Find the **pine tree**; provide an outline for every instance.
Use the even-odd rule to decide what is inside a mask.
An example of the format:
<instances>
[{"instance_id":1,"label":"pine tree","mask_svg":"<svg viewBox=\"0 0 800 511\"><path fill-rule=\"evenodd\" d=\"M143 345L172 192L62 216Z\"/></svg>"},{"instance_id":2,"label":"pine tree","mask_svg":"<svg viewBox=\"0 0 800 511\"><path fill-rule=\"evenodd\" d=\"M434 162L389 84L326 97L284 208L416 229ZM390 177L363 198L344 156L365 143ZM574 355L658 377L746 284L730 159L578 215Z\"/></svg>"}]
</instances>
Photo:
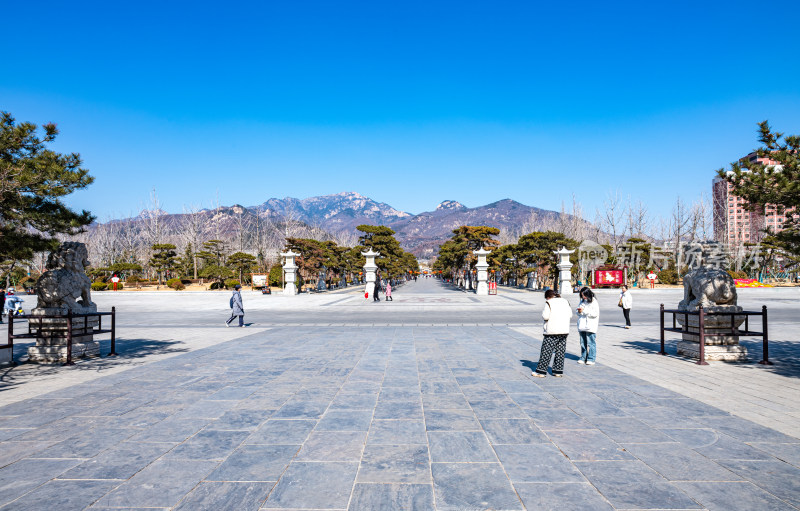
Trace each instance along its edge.
<instances>
[{"instance_id":1,"label":"pine tree","mask_svg":"<svg viewBox=\"0 0 800 511\"><path fill-rule=\"evenodd\" d=\"M11 114L3 111L0 115L0 206L0 261L16 261L30 259L36 251L53 250L57 245L56 236L60 234L76 234L95 219L88 211L75 212L62 203L61 198L94 182L88 170L81 168L82 162L78 153L64 155L46 148L58 136L58 129L54 123L43 124L44 136L40 138L37 134L37 126L30 123L17 124Z\"/></svg>"},{"instance_id":2,"label":"pine tree","mask_svg":"<svg viewBox=\"0 0 800 511\"><path fill-rule=\"evenodd\" d=\"M257 263L257 260L255 256L242 252L236 252L227 257L227 266L231 268L234 272L238 273L240 283L242 283L244 273L249 273Z\"/></svg>"},{"instance_id":3,"label":"pine tree","mask_svg":"<svg viewBox=\"0 0 800 511\"><path fill-rule=\"evenodd\" d=\"M175 253L176 246L172 244L156 244L152 246L153 252L154 252L150 260L150 265L158 272L158 283L161 284L163 279L163 273L171 270L175 268L177 264L176 251Z\"/></svg>"},{"instance_id":4,"label":"pine tree","mask_svg":"<svg viewBox=\"0 0 800 511\"><path fill-rule=\"evenodd\" d=\"M741 160L731 164L729 172L719 168L718 175L732 184L733 194L742 198L746 201L750 210L761 211L768 205L777 205L778 213L784 215L783 231L777 234L769 233L771 243L796 256L800 255L800 136L786 136L782 133L773 132L767 121L759 123L759 140L764 146L756 150L757 157L773 160L775 164L768 164Z\"/></svg>"}]
</instances>

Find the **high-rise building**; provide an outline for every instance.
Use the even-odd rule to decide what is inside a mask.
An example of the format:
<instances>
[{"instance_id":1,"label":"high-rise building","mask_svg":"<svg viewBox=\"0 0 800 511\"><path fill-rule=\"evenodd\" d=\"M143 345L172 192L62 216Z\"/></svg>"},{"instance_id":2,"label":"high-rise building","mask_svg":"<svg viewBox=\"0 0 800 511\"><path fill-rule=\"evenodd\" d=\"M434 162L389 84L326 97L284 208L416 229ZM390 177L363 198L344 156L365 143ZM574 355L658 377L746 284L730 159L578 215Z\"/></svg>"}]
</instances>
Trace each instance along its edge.
<instances>
[{"instance_id":1,"label":"high-rise building","mask_svg":"<svg viewBox=\"0 0 800 511\"><path fill-rule=\"evenodd\" d=\"M716 241L730 245L736 245L747 242L758 243L764 236L763 230L768 227L774 232L780 232L783 228L783 223L786 217L785 213L779 214L777 208L772 204L755 211L748 211L745 207L746 202L741 198L733 194L731 184L719 177L715 177L712 181L712 188L714 231L714 237ZM750 153L741 160L747 162L756 162L768 165L777 165L777 162L768 158L759 157L756 153Z\"/></svg>"}]
</instances>

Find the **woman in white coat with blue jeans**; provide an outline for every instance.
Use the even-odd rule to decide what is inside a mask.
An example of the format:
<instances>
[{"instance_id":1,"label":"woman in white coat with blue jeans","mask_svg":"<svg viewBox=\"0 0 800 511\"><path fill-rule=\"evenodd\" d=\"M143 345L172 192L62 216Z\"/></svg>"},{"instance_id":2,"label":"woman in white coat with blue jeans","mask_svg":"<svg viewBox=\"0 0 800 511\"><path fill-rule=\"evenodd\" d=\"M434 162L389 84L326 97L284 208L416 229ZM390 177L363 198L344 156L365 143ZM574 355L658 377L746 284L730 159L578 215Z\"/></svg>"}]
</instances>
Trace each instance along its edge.
<instances>
[{"instance_id":1,"label":"woman in white coat with blue jeans","mask_svg":"<svg viewBox=\"0 0 800 511\"><path fill-rule=\"evenodd\" d=\"M547 369L552 355L553 357L552 375L560 378L563 374L566 345L566 339L569 332L572 310L567 300L562 298L554 290L550 289L545 292L546 300L542 315L544 321L543 330L544 334L540 354L540 358L536 368L531 374L536 377L543 378L547 376Z\"/></svg>"},{"instance_id":2,"label":"woman in white coat with blue jeans","mask_svg":"<svg viewBox=\"0 0 800 511\"><path fill-rule=\"evenodd\" d=\"M581 354L578 364L594 365L596 360L596 335L599 324L599 305L592 291L587 287L583 287L580 292L580 296L581 300L577 308L578 320L577 326L580 338Z\"/></svg>"}]
</instances>

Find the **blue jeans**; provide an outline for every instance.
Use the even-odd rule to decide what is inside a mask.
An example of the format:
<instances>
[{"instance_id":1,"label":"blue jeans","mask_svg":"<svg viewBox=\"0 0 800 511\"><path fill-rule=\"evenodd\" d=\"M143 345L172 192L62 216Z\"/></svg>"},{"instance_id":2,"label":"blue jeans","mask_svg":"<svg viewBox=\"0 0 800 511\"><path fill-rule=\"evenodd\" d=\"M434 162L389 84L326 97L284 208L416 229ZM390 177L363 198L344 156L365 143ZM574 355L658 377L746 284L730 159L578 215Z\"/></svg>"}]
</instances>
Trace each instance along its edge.
<instances>
[{"instance_id":1,"label":"blue jeans","mask_svg":"<svg viewBox=\"0 0 800 511\"><path fill-rule=\"evenodd\" d=\"M596 333L585 331L579 331L581 350L581 360L594 362L596 358Z\"/></svg>"}]
</instances>

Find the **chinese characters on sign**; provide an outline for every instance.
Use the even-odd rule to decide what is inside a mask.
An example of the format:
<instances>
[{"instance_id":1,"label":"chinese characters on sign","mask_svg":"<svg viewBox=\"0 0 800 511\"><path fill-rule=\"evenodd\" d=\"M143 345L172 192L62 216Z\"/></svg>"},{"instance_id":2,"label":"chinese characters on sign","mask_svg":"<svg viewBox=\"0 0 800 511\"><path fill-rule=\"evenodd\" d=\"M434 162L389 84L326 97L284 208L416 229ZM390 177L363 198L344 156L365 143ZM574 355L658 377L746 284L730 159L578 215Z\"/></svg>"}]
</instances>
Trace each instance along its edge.
<instances>
[{"instance_id":1,"label":"chinese characters on sign","mask_svg":"<svg viewBox=\"0 0 800 511\"><path fill-rule=\"evenodd\" d=\"M620 286L624 284L624 270L595 270L594 279L594 285L599 286Z\"/></svg>"},{"instance_id":2,"label":"chinese characters on sign","mask_svg":"<svg viewBox=\"0 0 800 511\"><path fill-rule=\"evenodd\" d=\"M680 244L677 249L671 244L665 244L661 247L642 243L630 243L617 246L613 253L615 265L619 267L625 267L635 272L651 269L658 271L666 269L672 260L678 268L687 268L691 270L701 267L724 269L758 266L762 259L762 248L758 245L749 245L729 246L715 242L688 242ZM606 264L609 253L598 243L586 240L578 248L580 270L583 274L596 270Z\"/></svg>"}]
</instances>

